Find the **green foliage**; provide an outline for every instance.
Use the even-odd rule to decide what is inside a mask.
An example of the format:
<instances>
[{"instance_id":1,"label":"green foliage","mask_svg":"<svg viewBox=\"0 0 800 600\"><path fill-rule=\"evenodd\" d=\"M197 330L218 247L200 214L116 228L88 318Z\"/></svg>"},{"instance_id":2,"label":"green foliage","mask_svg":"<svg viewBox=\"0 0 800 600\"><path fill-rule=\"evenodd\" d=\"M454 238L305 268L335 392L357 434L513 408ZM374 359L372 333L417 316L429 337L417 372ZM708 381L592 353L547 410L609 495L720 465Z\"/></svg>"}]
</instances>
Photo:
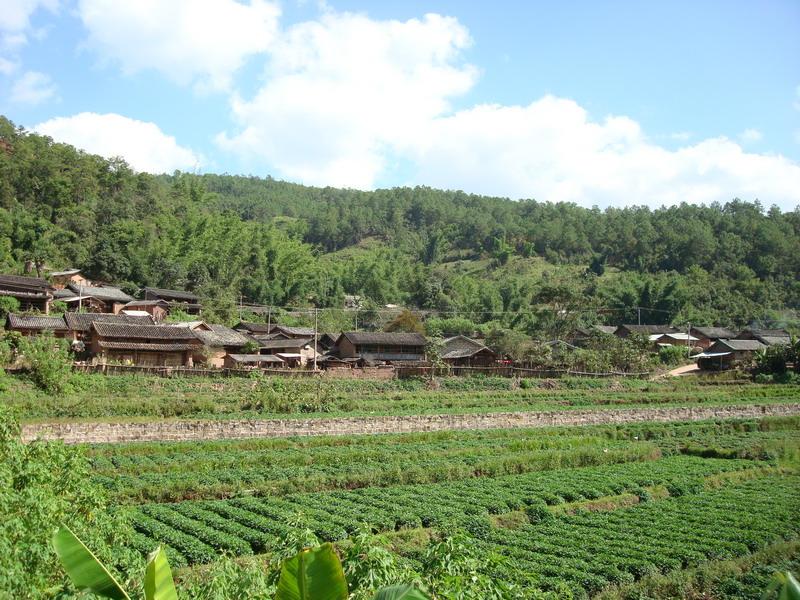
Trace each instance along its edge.
<instances>
[{"instance_id":1,"label":"green foliage","mask_svg":"<svg viewBox=\"0 0 800 600\"><path fill-rule=\"evenodd\" d=\"M72 363L66 340L54 338L51 334L37 336L23 337L20 341L19 350L29 371L30 377L37 387L49 394L60 394L68 388L71 377Z\"/></svg>"},{"instance_id":2,"label":"green foliage","mask_svg":"<svg viewBox=\"0 0 800 600\"><path fill-rule=\"evenodd\" d=\"M404 310L385 326L385 331L390 332L420 333L424 334L425 328L418 316L409 310Z\"/></svg>"},{"instance_id":3,"label":"green foliage","mask_svg":"<svg viewBox=\"0 0 800 600\"><path fill-rule=\"evenodd\" d=\"M691 348L683 345L672 345L659 348L658 358L661 363L667 365L677 365L686 363L691 352Z\"/></svg>"},{"instance_id":4,"label":"green foliage","mask_svg":"<svg viewBox=\"0 0 800 600\"><path fill-rule=\"evenodd\" d=\"M275 600L348 600L348 588L340 562L331 544L327 543L312 549L305 549L283 562L275 596Z\"/></svg>"},{"instance_id":5,"label":"green foliage","mask_svg":"<svg viewBox=\"0 0 800 600\"><path fill-rule=\"evenodd\" d=\"M36 598L44 590L58 588L60 580L56 557L51 547L51 535L61 522L69 522L86 534L102 558L115 570L128 568L133 562L134 553L124 548L119 540L127 539L131 531L121 516L110 516L104 512L106 505L103 490L92 482L89 464L79 449L58 443L34 442L26 445L20 441L18 425L5 407L0 406L0 573L0 598Z\"/></svg>"},{"instance_id":6,"label":"green foliage","mask_svg":"<svg viewBox=\"0 0 800 600\"><path fill-rule=\"evenodd\" d=\"M781 375L787 372L787 361L794 359L794 351L791 345L772 345L756 352L755 357L755 373L769 375Z\"/></svg>"},{"instance_id":7,"label":"green foliage","mask_svg":"<svg viewBox=\"0 0 800 600\"><path fill-rule=\"evenodd\" d=\"M9 313L15 313L19 312L20 305L19 301L15 298L8 296L0 296L0 321L1 319L4 323Z\"/></svg>"}]
</instances>

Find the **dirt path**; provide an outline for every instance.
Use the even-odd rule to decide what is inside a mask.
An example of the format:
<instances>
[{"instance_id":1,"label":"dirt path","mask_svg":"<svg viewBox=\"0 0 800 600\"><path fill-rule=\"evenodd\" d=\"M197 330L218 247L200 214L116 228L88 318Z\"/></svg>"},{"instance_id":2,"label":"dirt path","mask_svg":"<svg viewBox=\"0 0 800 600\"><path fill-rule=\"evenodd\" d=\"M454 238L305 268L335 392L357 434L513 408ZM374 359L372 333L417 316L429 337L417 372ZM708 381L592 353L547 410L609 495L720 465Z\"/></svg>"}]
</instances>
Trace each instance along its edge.
<instances>
[{"instance_id":1,"label":"dirt path","mask_svg":"<svg viewBox=\"0 0 800 600\"><path fill-rule=\"evenodd\" d=\"M158 441L187 441L329 435L350 435L459 430L470 430L588 425L641 422L690 421L726 418L746 418L800 414L800 404L735 405L706 407L642 408L501 413L319 418L313 419L212 420L186 420L143 422L93 423L50 423L26 425L21 429L24 442L37 439L61 440L67 443L116 443Z\"/></svg>"}]
</instances>

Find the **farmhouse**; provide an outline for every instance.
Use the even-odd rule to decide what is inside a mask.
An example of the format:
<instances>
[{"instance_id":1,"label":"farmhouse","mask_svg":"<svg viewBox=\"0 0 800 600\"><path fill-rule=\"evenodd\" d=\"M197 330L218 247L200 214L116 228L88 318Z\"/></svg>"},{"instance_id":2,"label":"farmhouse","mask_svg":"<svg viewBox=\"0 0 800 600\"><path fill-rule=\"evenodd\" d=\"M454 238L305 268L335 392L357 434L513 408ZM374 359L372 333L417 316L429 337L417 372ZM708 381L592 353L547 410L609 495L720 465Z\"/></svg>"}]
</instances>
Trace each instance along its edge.
<instances>
[{"instance_id":1,"label":"farmhouse","mask_svg":"<svg viewBox=\"0 0 800 600\"><path fill-rule=\"evenodd\" d=\"M224 367L236 369L247 368L278 368L284 366L284 362L281 358L272 355L252 354L227 354L224 359Z\"/></svg>"},{"instance_id":2,"label":"farmhouse","mask_svg":"<svg viewBox=\"0 0 800 600\"><path fill-rule=\"evenodd\" d=\"M48 274L52 285L56 290L64 290L69 284L84 285L84 286L91 285L90 281L82 275L80 269L71 269L62 271L52 272Z\"/></svg>"},{"instance_id":3,"label":"farmhouse","mask_svg":"<svg viewBox=\"0 0 800 600\"><path fill-rule=\"evenodd\" d=\"M70 283L67 288L80 298L89 296L100 303L99 305L104 313L118 314L125 304L134 300L134 298L123 291L118 287L107 285L87 285Z\"/></svg>"},{"instance_id":4,"label":"farmhouse","mask_svg":"<svg viewBox=\"0 0 800 600\"><path fill-rule=\"evenodd\" d=\"M151 316L135 316L120 314L117 315L105 313L66 313L64 317L69 333L70 340L77 341L90 342L90 336L92 323L99 322L122 325L154 325L155 323Z\"/></svg>"},{"instance_id":5,"label":"farmhouse","mask_svg":"<svg viewBox=\"0 0 800 600\"><path fill-rule=\"evenodd\" d=\"M190 329L155 325L137 325L93 322L91 332L91 351L100 363L117 362L145 366L184 366L191 367L193 363L193 356L201 350L203 344Z\"/></svg>"},{"instance_id":6,"label":"farmhouse","mask_svg":"<svg viewBox=\"0 0 800 600\"><path fill-rule=\"evenodd\" d=\"M202 323L202 325L192 329L196 337L201 340L205 348L202 355L195 356L194 362L204 362L208 365L219 368L225 366L226 355L240 353L245 346L255 340L248 336L223 325Z\"/></svg>"},{"instance_id":7,"label":"farmhouse","mask_svg":"<svg viewBox=\"0 0 800 600\"><path fill-rule=\"evenodd\" d=\"M787 345L791 343L791 337L788 331L784 329L746 329L737 335L735 339L746 340L756 340L767 346L780 345Z\"/></svg>"},{"instance_id":8,"label":"farmhouse","mask_svg":"<svg viewBox=\"0 0 800 600\"><path fill-rule=\"evenodd\" d=\"M277 356L290 366L304 366L313 361L315 354L319 359L320 355L316 350L313 338L275 338L271 339L258 339L261 354Z\"/></svg>"},{"instance_id":9,"label":"farmhouse","mask_svg":"<svg viewBox=\"0 0 800 600\"><path fill-rule=\"evenodd\" d=\"M698 359L698 366L704 370L720 370L729 369L743 362L749 361L755 352L767 347L757 340L735 340L719 340L702 353L694 357Z\"/></svg>"},{"instance_id":10,"label":"farmhouse","mask_svg":"<svg viewBox=\"0 0 800 600\"><path fill-rule=\"evenodd\" d=\"M54 288L46 280L39 278L10 275L0 275L0 297L12 297L18 299L21 311L37 311L48 315L53 297Z\"/></svg>"},{"instance_id":11,"label":"farmhouse","mask_svg":"<svg viewBox=\"0 0 800 600\"><path fill-rule=\"evenodd\" d=\"M654 344L654 349L657 350L662 347L677 345L694 347L698 341L698 338L690 334L677 332L679 333L650 334L649 338L650 342Z\"/></svg>"},{"instance_id":12,"label":"farmhouse","mask_svg":"<svg viewBox=\"0 0 800 600\"><path fill-rule=\"evenodd\" d=\"M619 337L625 338L632 334L637 334L649 337L650 336L656 334L679 333L678 329L668 325L650 325L624 324L616 328L614 334Z\"/></svg>"},{"instance_id":13,"label":"farmhouse","mask_svg":"<svg viewBox=\"0 0 800 600\"><path fill-rule=\"evenodd\" d=\"M170 304L163 300L134 300L127 303L122 307L121 312L125 314L135 314L139 312L143 312L153 317L156 322L160 322L164 320L169 313Z\"/></svg>"},{"instance_id":14,"label":"farmhouse","mask_svg":"<svg viewBox=\"0 0 800 600\"><path fill-rule=\"evenodd\" d=\"M601 334L606 335L613 335L617 329L617 326L596 325L576 328L568 340L571 344L579 347L584 345L590 338Z\"/></svg>"},{"instance_id":15,"label":"farmhouse","mask_svg":"<svg viewBox=\"0 0 800 600\"><path fill-rule=\"evenodd\" d=\"M698 339L693 345L706 349L719 340L724 339L732 339L736 337L736 333L724 327L690 327L690 334Z\"/></svg>"},{"instance_id":16,"label":"farmhouse","mask_svg":"<svg viewBox=\"0 0 800 600\"><path fill-rule=\"evenodd\" d=\"M191 315L200 315L202 307L198 296L190 292L150 287L144 287L144 300L162 300L168 303L170 309L179 309Z\"/></svg>"},{"instance_id":17,"label":"farmhouse","mask_svg":"<svg viewBox=\"0 0 800 600\"><path fill-rule=\"evenodd\" d=\"M335 350L340 358L361 358L372 363L377 361L393 363L398 362L420 362L425 360L426 337L417 333L378 333L356 332L344 332L338 338Z\"/></svg>"},{"instance_id":18,"label":"farmhouse","mask_svg":"<svg viewBox=\"0 0 800 600\"><path fill-rule=\"evenodd\" d=\"M76 312L91 312L102 313L106 311L106 303L89 295L78 295L69 288L54 291L54 301L58 301L64 303L67 311Z\"/></svg>"},{"instance_id":19,"label":"farmhouse","mask_svg":"<svg viewBox=\"0 0 800 600\"><path fill-rule=\"evenodd\" d=\"M248 333L252 335L269 335L273 326L271 325L260 323L255 323L242 321L233 327L234 330Z\"/></svg>"},{"instance_id":20,"label":"farmhouse","mask_svg":"<svg viewBox=\"0 0 800 600\"><path fill-rule=\"evenodd\" d=\"M56 338L68 338L68 328L66 323L62 317L58 316L28 316L13 314L9 314L6 323L6 329L10 331L14 331L24 336L31 336L40 335L46 332L51 332Z\"/></svg>"},{"instance_id":21,"label":"farmhouse","mask_svg":"<svg viewBox=\"0 0 800 600\"><path fill-rule=\"evenodd\" d=\"M458 335L444 340L441 352L441 359L448 364L452 366L492 366L496 361L496 353L480 342L462 335Z\"/></svg>"}]
</instances>

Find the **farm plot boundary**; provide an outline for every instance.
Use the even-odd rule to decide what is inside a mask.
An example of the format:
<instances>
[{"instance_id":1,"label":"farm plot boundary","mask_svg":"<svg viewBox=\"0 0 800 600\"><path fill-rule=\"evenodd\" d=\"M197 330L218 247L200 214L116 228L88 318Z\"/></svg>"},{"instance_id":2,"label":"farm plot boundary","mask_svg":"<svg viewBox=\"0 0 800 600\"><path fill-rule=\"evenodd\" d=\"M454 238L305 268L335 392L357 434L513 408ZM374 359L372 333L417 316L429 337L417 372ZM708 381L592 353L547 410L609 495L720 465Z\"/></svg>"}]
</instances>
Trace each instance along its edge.
<instances>
[{"instance_id":1,"label":"farm plot boundary","mask_svg":"<svg viewBox=\"0 0 800 600\"><path fill-rule=\"evenodd\" d=\"M619 409L501 413L320 418L316 419L202 420L101 423L49 423L25 425L22 429L22 439L27 442L35 440L60 440L66 443L112 443L270 438L302 436L408 433L436 431L503 429L614 424L650 421L658 422L761 417L768 416L787 416L800 414L800 403L769 405L739 405L708 407L681 407L650 409Z\"/></svg>"}]
</instances>

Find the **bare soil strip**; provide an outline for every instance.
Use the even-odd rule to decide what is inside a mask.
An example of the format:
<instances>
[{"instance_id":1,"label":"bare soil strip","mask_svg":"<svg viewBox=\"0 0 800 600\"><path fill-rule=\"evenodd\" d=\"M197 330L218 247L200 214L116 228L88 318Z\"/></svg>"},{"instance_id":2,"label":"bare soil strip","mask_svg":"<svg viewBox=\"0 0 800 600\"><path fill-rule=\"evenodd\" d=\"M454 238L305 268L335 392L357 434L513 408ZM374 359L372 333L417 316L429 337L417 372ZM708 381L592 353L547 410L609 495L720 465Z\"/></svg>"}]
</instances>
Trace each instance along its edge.
<instances>
[{"instance_id":1,"label":"bare soil strip","mask_svg":"<svg viewBox=\"0 0 800 600\"><path fill-rule=\"evenodd\" d=\"M22 427L22 439L27 442L37 439L63 441L68 444L85 443L113 443L211 440L331 435L353 435L458 430L474 430L612 424L616 423L686 421L800 415L800 403L785 404L621 409L500 413L318 418L314 419L215 420L181 420L145 422L51 423L28 424Z\"/></svg>"}]
</instances>

